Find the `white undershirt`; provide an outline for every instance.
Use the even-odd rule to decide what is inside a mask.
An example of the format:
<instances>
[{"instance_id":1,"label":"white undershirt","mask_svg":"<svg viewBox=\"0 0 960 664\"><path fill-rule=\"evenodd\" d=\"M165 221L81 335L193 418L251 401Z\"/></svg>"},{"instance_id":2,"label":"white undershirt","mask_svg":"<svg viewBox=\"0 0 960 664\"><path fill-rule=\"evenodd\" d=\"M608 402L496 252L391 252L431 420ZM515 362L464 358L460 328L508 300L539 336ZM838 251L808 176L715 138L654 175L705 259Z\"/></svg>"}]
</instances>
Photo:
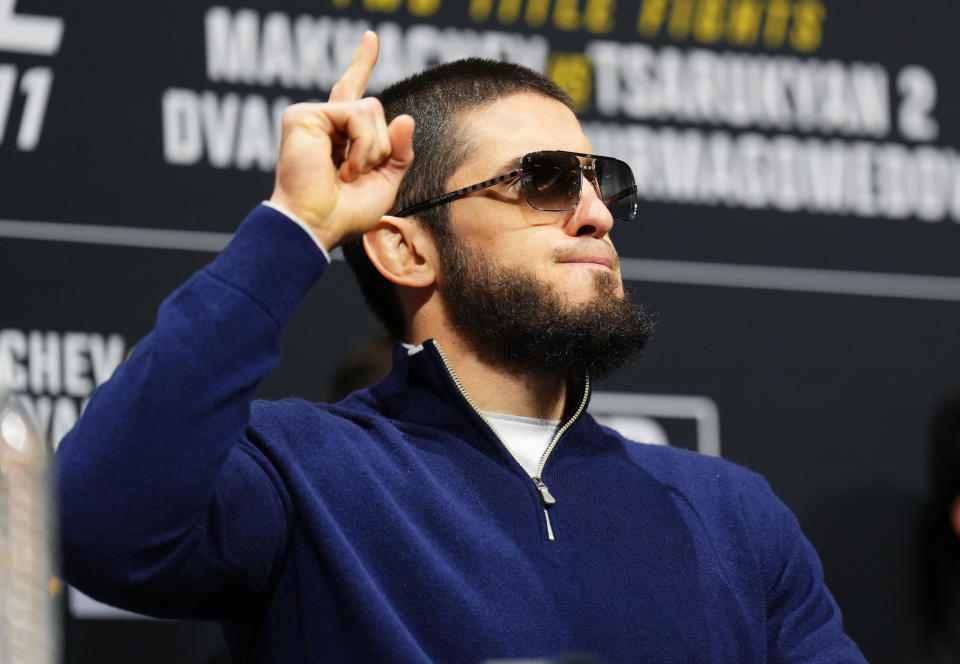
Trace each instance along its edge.
<instances>
[{"instance_id":1,"label":"white undershirt","mask_svg":"<svg viewBox=\"0 0 960 664\"><path fill-rule=\"evenodd\" d=\"M537 476L539 463L561 424L561 420L542 419L482 411L484 415L526 472L532 477Z\"/></svg>"}]
</instances>

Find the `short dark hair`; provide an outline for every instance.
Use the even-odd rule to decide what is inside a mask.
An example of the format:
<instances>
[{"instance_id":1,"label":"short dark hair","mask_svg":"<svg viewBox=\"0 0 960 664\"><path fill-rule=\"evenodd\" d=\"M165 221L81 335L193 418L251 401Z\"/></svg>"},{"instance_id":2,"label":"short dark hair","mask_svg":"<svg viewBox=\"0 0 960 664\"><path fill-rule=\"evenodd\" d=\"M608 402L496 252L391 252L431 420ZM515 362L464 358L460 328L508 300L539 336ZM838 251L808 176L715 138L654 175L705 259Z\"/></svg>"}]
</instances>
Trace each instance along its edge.
<instances>
[{"instance_id":1,"label":"short dark hair","mask_svg":"<svg viewBox=\"0 0 960 664\"><path fill-rule=\"evenodd\" d=\"M526 92L540 94L558 101L573 110L573 102L568 94L544 75L518 64L475 58L470 58L439 65L389 86L379 96L388 122L400 114L412 115L416 123L413 141L415 154L414 162L401 183L391 213L443 193L450 174L470 157L475 147L460 129L462 114L511 95ZM344 254L357 279L368 305L393 340L402 340L406 334L404 314L394 285L372 266L359 237L343 246ZM443 205L418 213L416 219L432 232L442 250L448 229L449 208Z\"/></svg>"}]
</instances>

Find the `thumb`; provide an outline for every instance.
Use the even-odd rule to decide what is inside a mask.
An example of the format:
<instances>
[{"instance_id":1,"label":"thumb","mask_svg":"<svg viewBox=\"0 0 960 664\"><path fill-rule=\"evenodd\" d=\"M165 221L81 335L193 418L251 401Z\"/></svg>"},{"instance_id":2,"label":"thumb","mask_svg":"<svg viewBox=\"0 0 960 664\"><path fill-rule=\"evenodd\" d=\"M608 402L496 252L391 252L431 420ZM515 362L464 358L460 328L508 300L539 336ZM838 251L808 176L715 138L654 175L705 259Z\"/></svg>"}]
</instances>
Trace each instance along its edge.
<instances>
[{"instance_id":1,"label":"thumb","mask_svg":"<svg viewBox=\"0 0 960 664\"><path fill-rule=\"evenodd\" d=\"M394 118L387 127L388 134L391 145L391 154L389 162L389 170L396 175L397 184L414 160L413 139L415 121L411 116L403 114Z\"/></svg>"}]
</instances>

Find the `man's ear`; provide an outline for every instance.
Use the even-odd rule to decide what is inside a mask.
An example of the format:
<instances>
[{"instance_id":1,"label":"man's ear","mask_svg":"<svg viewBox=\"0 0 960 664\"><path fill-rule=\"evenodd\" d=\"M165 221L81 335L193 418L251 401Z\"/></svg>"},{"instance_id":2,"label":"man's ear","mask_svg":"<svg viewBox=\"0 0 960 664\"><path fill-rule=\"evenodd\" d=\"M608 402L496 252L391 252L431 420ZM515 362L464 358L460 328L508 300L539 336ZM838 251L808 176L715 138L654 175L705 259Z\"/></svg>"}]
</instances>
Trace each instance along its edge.
<instances>
[{"instance_id":1,"label":"man's ear","mask_svg":"<svg viewBox=\"0 0 960 664\"><path fill-rule=\"evenodd\" d=\"M432 234L414 220L384 215L375 227L363 235L363 245L370 260L378 271L388 280L399 285L414 287L424 287L432 285L436 280L436 262L437 254L435 242Z\"/></svg>"}]
</instances>

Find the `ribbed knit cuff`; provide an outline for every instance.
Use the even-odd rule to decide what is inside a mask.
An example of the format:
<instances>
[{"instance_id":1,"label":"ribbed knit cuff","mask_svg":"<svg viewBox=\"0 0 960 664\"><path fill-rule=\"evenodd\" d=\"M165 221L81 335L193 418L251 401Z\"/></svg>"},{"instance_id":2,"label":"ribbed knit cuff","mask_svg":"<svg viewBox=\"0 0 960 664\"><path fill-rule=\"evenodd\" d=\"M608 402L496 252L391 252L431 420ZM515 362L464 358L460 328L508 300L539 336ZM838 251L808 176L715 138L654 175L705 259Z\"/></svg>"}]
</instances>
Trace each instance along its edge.
<instances>
[{"instance_id":1,"label":"ribbed knit cuff","mask_svg":"<svg viewBox=\"0 0 960 664\"><path fill-rule=\"evenodd\" d=\"M211 274L244 292L266 309L281 326L285 326L292 318L300 302L326 270L328 262L308 235L278 211L265 205L259 205L245 219L226 248L206 269Z\"/></svg>"}]
</instances>

